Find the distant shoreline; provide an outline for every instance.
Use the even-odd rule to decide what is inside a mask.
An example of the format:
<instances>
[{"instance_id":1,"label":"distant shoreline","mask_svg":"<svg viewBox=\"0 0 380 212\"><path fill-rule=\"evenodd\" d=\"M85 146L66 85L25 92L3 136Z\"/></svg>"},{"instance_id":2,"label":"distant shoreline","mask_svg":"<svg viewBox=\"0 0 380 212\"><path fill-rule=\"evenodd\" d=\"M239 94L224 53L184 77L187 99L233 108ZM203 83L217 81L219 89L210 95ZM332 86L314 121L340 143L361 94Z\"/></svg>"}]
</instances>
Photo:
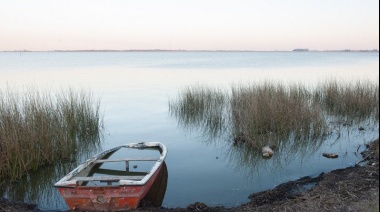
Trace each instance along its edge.
<instances>
[{"instance_id":1,"label":"distant shoreline","mask_svg":"<svg viewBox=\"0 0 380 212\"><path fill-rule=\"evenodd\" d=\"M148 49L144 50L144 49L140 50L136 49L136 50L131 49L133 50L38 50L34 51L30 50L18 50L0 51L1 52L379 52L378 49L368 50L352 50L348 49L342 50L314 50L305 49L283 50L273 50L267 51L245 50L176 50L154 49Z\"/></svg>"}]
</instances>

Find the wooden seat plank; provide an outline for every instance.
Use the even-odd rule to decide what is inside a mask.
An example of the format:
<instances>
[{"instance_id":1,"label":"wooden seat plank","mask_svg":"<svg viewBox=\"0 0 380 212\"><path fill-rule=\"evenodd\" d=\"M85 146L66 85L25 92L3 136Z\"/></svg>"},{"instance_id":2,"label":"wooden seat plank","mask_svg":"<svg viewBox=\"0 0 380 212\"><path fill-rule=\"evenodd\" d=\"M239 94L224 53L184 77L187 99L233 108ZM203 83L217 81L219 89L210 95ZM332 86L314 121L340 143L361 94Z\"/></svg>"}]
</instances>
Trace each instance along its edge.
<instances>
[{"instance_id":1,"label":"wooden seat plank","mask_svg":"<svg viewBox=\"0 0 380 212\"><path fill-rule=\"evenodd\" d=\"M89 177L74 177L69 180L86 181L111 181L128 180L141 180L146 176L93 176Z\"/></svg>"},{"instance_id":2,"label":"wooden seat plank","mask_svg":"<svg viewBox=\"0 0 380 212\"><path fill-rule=\"evenodd\" d=\"M110 162L114 162L131 161L157 161L160 159L158 158L124 158L122 159L105 159L95 160L94 163L99 163Z\"/></svg>"}]
</instances>

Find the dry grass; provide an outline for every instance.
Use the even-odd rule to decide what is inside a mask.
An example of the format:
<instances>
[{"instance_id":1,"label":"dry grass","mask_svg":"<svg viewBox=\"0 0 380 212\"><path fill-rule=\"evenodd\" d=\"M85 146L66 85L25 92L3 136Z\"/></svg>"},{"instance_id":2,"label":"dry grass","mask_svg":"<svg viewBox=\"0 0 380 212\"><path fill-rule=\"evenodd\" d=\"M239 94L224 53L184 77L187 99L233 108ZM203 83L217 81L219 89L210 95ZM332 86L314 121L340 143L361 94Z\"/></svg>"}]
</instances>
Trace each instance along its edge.
<instances>
[{"instance_id":1,"label":"dry grass","mask_svg":"<svg viewBox=\"0 0 380 212\"><path fill-rule=\"evenodd\" d=\"M344 117L349 120L355 119L359 120L367 119L371 117L378 121L379 117L379 83L375 83L368 81L358 81L346 83L339 83L335 80L331 80L326 82L319 85L314 94L314 99L321 104L328 113L335 116L339 116Z\"/></svg>"},{"instance_id":2,"label":"dry grass","mask_svg":"<svg viewBox=\"0 0 380 212\"><path fill-rule=\"evenodd\" d=\"M302 181L289 182L283 185L279 186L272 190L256 193L248 204L238 208L234 211L245 211L244 208L248 208L252 211L379 211L379 159L374 157L369 159L368 164L364 166L357 166L335 170L331 172L321 174L316 185L311 190L293 194L290 191L302 185ZM378 150L378 139L370 143L367 152L371 155ZM271 200L264 202L258 200L267 200L271 196ZM286 186L288 189L281 189Z\"/></svg>"},{"instance_id":3,"label":"dry grass","mask_svg":"<svg viewBox=\"0 0 380 212\"><path fill-rule=\"evenodd\" d=\"M245 87L235 87L232 89L231 108L231 119L233 130L233 135L237 138L254 146L259 146L266 145L268 140L285 139L292 135L297 140L320 136L326 133L326 128L320 107L310 100L310 94L305 87L300 85L288 86L266 82L265 84L253 85Z\"/></svg>"}]
</instances>

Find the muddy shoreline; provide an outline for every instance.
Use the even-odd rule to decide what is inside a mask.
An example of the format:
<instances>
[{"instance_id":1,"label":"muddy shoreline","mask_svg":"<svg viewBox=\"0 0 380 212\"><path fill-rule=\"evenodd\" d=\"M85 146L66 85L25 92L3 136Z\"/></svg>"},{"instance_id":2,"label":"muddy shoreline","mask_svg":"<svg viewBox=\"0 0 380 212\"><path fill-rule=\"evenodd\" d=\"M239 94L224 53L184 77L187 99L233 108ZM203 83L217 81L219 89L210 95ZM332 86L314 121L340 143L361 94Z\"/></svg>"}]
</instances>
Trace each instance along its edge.
<instances>
[{"instance_id":1,"label":"muddy shoreline","mask_svg":"<svg viewBox=\"0 0 380 212\"><path fill-rule=\"evenodd\" d=\"M243 211L341 211L379 211L379 139L368 144L366 150L361 153L363 160L358 164L352 167L334 170L327 173L321 173L318 177L312 178L307 176L298 180L280 184L276 188L269 190L252 194L249 197L250 201L239 206L230 208L220 207L210 207L203 203L199 202L190 205L185 208L166 208L164 207L156 208L145 205L137 209L131 210L136 212L155 211L161 212L168 211L174 212L191 211L207 211L211 212L218 211L222 212ZM0 199L0 211L8 212L21 211L28 211L41 212L36 205L9 201L5 199Z\"/></svg>"}]
</instances>

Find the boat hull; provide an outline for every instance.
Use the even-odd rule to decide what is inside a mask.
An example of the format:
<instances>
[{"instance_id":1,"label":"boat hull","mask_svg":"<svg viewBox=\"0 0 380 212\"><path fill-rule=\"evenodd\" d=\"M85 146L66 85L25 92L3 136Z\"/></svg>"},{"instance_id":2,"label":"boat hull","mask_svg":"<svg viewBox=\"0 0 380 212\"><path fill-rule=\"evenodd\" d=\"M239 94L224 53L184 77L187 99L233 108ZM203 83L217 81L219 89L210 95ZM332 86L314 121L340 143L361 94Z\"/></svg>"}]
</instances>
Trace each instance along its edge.
<instances>
[{"instance_id":1,"label":"boat hull","mask_svg":"<svg viewBox=\"0 0 380 212\"><path fill-rule=\"evenodd\" d=\"M68 206L70 210L75 210L100 211L120 211L124 210L137 208L141 200L145 197L153 183L156 179L161 170L162 164L158 169L148 181L143 185L129 185L107 186L74 186L57 187L58 190Z\"/></svg>"}]
</instances>

